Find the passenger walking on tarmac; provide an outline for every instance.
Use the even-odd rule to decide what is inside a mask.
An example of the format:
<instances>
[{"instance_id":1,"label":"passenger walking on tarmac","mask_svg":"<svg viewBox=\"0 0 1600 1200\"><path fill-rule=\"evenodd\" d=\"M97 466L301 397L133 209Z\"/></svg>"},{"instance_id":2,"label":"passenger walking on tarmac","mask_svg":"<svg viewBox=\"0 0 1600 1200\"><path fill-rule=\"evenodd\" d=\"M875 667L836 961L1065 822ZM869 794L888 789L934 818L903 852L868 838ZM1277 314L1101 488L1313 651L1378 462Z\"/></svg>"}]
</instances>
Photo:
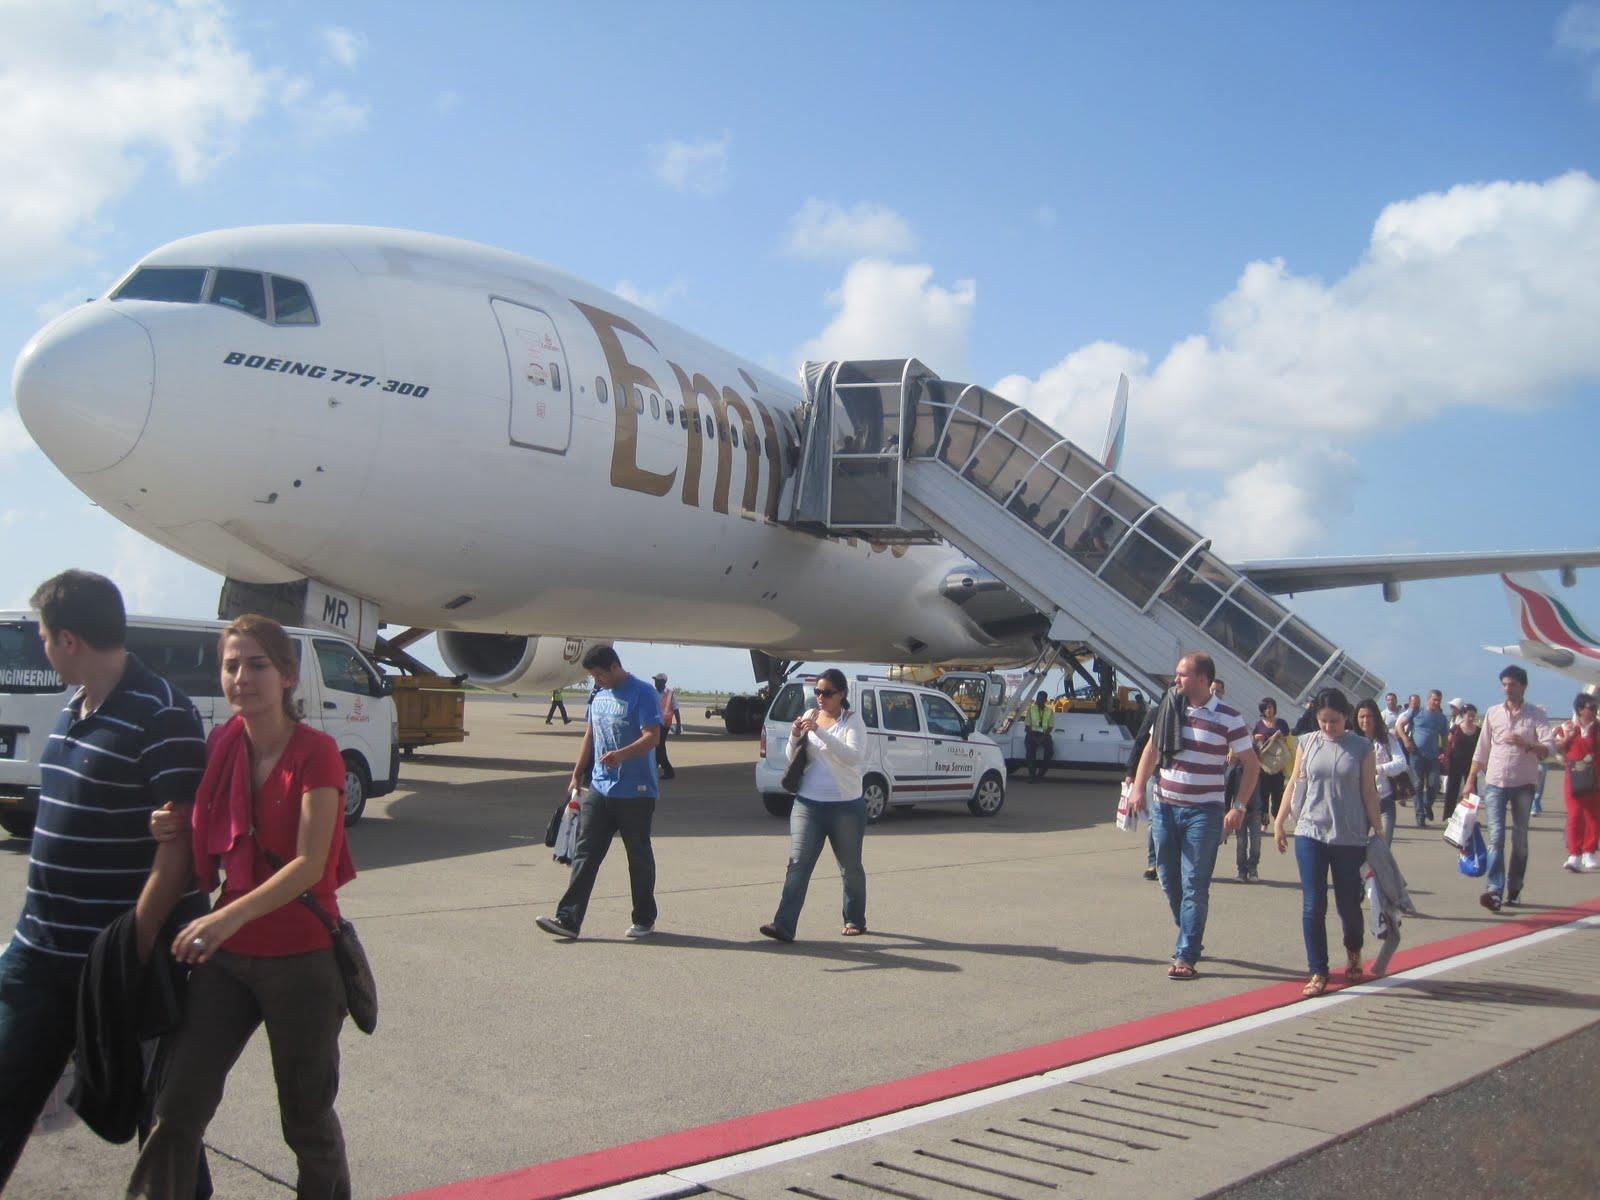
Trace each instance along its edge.
<instances>
[{"instance_id":1,"label":"passenger walking on tarmac","mask_svg":"<svg viewBox=\"0 0 1600 1200\"><path fill-rule=\"evenodd\" d=\"M1393 732L1398 721L1408 711L1399 705L1397 694L1393 692L1385 693L1382 715L1386 727Z\"/></svg>"},{"instance_id":2,"label":"passenger walking on tarmac","mask_svg":"<svg viewBox=\"0 0 1600 1200\"><path fill-rule=\"evenodd\" d=\"M1055 720L1055 710L1049 705L1047 693L1041 690L1036 695L1033 702L1025 709L1025 752L1029 783L1035 782L1045 774L1053 756L1052 737Z\"/></svg>"},{"instance_id":3,"label":"passenger walking on tarmac","mask_svg":"<svg viewBox=\"0 0 1600 1200\"><path fill-rule=\"evenodd\" d=\"M1131 798L1136 807L1144 807L1144 787L1153 775L1157 776L1155 812L1151 816L1160 879L1179 933L1168 977L1182 982L1196 978L1209 905L1209 888L1222 832L1240 829L1245 806L1235 802L1224 816L1227 755L1233 753L1241 769L1238 793L1248 795L1256 788L1259 766L1249 733L1239 712L1210 692L1216 674L1213 660L1205 653L1191 652L1182 655L1175 669L1174 688L1164 696L1134 779Z\"/></svg>"},{"instance_id":4,"label":"passenger walking on tarmac","mask_svg":"<svg viewBox=\"0 0 1600 1200\"><path fill-rule=\"evenodd\" d=\"M586 778L591 782L581 808L578 842L571 866L570 882L554 916L538 916L535 923L546 932L569 939L577 939L601 865L615 836L620 833L626 852L632 897L632 922L624 935L635 940L651 935L658 915L654 892L656 870L651 841L651 828L658 792L654 754L663 724L656 690L624 669L614 648L601 645L590 650L581 662L594 681L585 733L569 784L570 791L582 790Z\"/></svg>"},{"instance_id":5,"label":"passenger walking on tarmac","mask_svg":"<svg viewBox=\"0 0 1600 1200\"><path fill-rule=\"evenodd\" d=\"M667 686L668 676L664 673L659 673L652 677L661 711L661 724L660 737L655 749L655 759L659 778L669 780L675 778L675 770L669 760L667 752L667 744L669 733L672 729L677 708L674 690Z\"/></svg>"},{"instance_id":6,"label":"passenger walking on tarmac","mask_svg":"<svg viewBox=\"0 0 1600 1200\"><path fill-rule=\"evenodd\" d=\"M1277 704L1273 698L1262 698L1258 705L1259 720L1252 730L1252 737L1261 767L1258 788L1262 796L1261 817L1263 828L1267 827L1275 817L1281 802L1285 781L1284 772L1290 760L1294 740L1289 725L1277 715Z\"/></svg>"},{"instance_id":7,"label":"passenger walking on tarmac","mask_svg":"<svg viewBox=\"0 0 1600 1200\"><path fill-rule=\"evenodd\" d=\"M1248 796L1241 795L1236 789L1242 773L1239 764L1230 758L1228 776L1229 786L1234 790L1225 797L1231 802L1236 799L1244 805L1243 821L1235 838L1237 882L1248 883L1259 881L1262 831L1265 823L1263 790L1260 781L1266 774L1258 774L1257 785Z\"/></svg>"},{"instance_id":8,"label":"passenger walking on tarmac","mask_svg":"<svg viewBox=\"0 0 1600 1200\"><path fill-rule=\"evenodd\" d=\"M1386 843L1392 845L1397 813L1397 800L1394 779L1410 770L1403 748L1398 740L1384 724L1381 712L1374 700L1362 700L1356 708L1356 730L1372 744L1374 755L1375 781L1379 799L1382 832Z\"/></svg>"},{"instance_id":9,"label":"passenger walking on tarmac","mask_svg":"<svg viewBox=\"0 0 1600 1200\"><path fill-rule=\"evenodd\" d=\"M230 623L219 639L222 690L234 716L212 733L192 817L158 810L150 820L157 840L179 839L192 828L192 864L202 889L223 888L214 911L183 926L172 945L173 956L193 966L182 1025L155 1112L155 1123L134 1167L128 1197L190 1200L205 1131L221 1102L228 1073L259 1025L266 1024L283 1134L297 1161L297 1195L345 1199L352 1195L343 1131L333 1106L339 1087L339 1034L347 1011L344 984L326 921L298 899L309 893L331 921L338 918L335 890L356 876L343 831L345 770L335 739L302 723L294 693L300 663L293 643L276 621L248 614Z\"/></svg>"},{"instance_id":10,"label":"passenger walking on tarmac","mask_svg":"<svg viewBox=\"0 0 1600 1200\"><path fill-rule=\"evenodd\" d=\"M32 595L45 657L64 684L77 687L40 749L40 799L22 909L0 961L0 1190L16 1166L40 1113L73 1053L79 987L91 946L103 929L131 912L138 958L148 962L171 913L176 924L205 911L204 898L190 889L188 844L159 845L146 836L150 812L164 804L186 814L205 764L201 720L189 699L125 650L126 620L122 596L111 579L72 569L44 582Z\"/></svg>"},{"instance_id":11,"label":"passenger walking on tarmac","mask_svg":"<svg viewBox=\"0 0 1600 1200\"><path fill-rule=\"evenodd\" d=\"M1328 881L1330 872L1347 955L1346 980L1352 984L1365 978L1361 952L1364 940L1361 868L1366 859L1367 832L1381 829L1373 739L1349 728L1351 709L1342 691L1329 687L1314 698L1319 729L1299 739L1289 789L1289 802L1282 806L1274 826L1275 843L1280 853L1287 852L1287 825L1294 820L1295 853L1303 890L1302 923L1310 977L1302 992L1305 997L1319 996L1328 988L1329 970L1326 922Z\"/></svg>"},{"instance_id":12,"label":"passenger walking on tarmac","mask_svg":"<svg viewBox=\"0 0 1600 1200\"><path fill-rule=\"evenodd\" d=\"M1481 734L1477 708L1469 703L1463 703L1458 724L1451 730L1447 742L1447 773L1445 799L1442 816L1447 823L1462 793L1461 788L1475 753Z\"/></svg>"},{"instance_id":13,"label":"passenger walking on tarmac","mask_svg":"<svg viewBox=\"0 0 1600 1200\"><path fill-rule=\"evenodd\" d=\"M1145 747L1149 740L1160 706L1159 702L1146 713L1135 738L1127 764L1124 784L1130 794ZM1147 861L1143 875L1146 880L1153 881L1158 880L1158 873L1155 848L1154 825L1147 821Z\"/></svg>"},{"instance_id":14,"label":"passenger walking on tarmac","mask_svg":"<svg viewBox=\"0 0 1600 1200\"><path fill-rule=\"evenodd\" d=\"M1600 869L1597 852L1600 848L1600 772L1595 763L1600 748L1600 728L1596 724L1597 698L1586 692L1579 692L1574 701L1574 718L1556 729L1554 747L1565 759L1565 785L1567 816L1566 834L1568 853L1563 869L1572 872L1588 872Z\"/></svg>"},{"instance_id":15,"label":"passenger walking on tarmac","mask_svg":"<svg viewBox=\"0 0 1600 1200\"><path fill-rule=\"evenodd\" d=\"M551 725L555 714L559 711L564 724L571 723L565 706L563 697L564 689L561 685L552 689L550 697L550 706L545 719L545 725Z\"/></svg>"},{"instance_id":16,"label":"passenger walking on tarmac","mask_svg":"<svg viewBox=\"0 0 1600 1200\"><path fill-rule=\"evenodd\" d=\"M1440 784L1440 759L1449 729L1449 719L1444 712L1442 692L1436 689L1429 692L1426 708L1411 710L1397 722L1396 730L1409 754L1416 787L1414 804L1417 827L1425 827L1428 821L1434 819L1434 800Z\"/></svg>"},{"instance_id":17,"label":"passenger walking on tarmac","mask_svg":"<svg viewBox=\"0 0 1600 1200\"><path fill-rule=\"evenodd\" d=\"M866 933L866 877L862 861L862 849L867 820L861 765L868 737L862 717L848 705L848 683L842 671L828 668L813 685L816 707L801 714L792 724L786 755L792 764L803 751L806 762L790 815L790 849L785 881L774 920L759 927L762 934L781 942L793 942L812 873L825 840L831 845L842 877L844 937Z\"/></svg>"},{"instance_id":18,"label":"passenger walking on tarmac","mask_svg":"<svg viewBox=\"0 0 1600 1200\"><path fill-rule=\"evenodd\" d=\"M1481 772L1484 782L1480 819L1487 823L1488 863L1486 886L1479 903L1497 913L1506 904L1519 904L1527 861L1527 836L1534 792L1543 757L1553 749L1553 730L1543 707L1525 702L1527 675L1522 667L1510 664L1499 673L1505 702L1490 707L1484 715L1482 732L1464 783L1464 794L1471 795ZM1511 826L1511 846L1508 869L1505 845L1508 819Z\"/></svg>"}]
</instances>

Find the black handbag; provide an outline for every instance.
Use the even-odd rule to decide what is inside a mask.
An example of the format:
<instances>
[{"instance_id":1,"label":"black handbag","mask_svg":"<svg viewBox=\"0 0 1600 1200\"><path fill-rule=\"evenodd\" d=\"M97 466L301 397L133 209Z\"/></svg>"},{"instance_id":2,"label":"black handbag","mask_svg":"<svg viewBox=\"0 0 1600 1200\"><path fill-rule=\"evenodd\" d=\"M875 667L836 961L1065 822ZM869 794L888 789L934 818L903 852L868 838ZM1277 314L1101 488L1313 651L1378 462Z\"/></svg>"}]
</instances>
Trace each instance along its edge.
<instances>
[{"instance_id":1,"label":"black handbag","mask_svg":"<svg viewBox=\"0 0 1600 1200\"><path fill-rule=\"evenodd\" d=\"M1597 779L1594 758L1590 755L1570 763L1568 769L1570 788L1573 793L1584 793L1596 790Z\"/></svg>"},{"instance_id":2,"label":"black handbag","mask_svg":"<svg viewBox=\"0 0 1600 1200\"><path fill-rule=\"evenodd\" d=\"M369 1035L375 1031L378 1015L378 998L376 981L369 960L352 923L343 917L333 918L307 891L297 897L321 922L330 935L334 957L344 986L347 1009L353 1022L359 1030ZM256 844L275 871L283 867L284 861L261 845Z\"/></svg>"},{"instance_id":3,"label":"black handbag","mask_svg":"<svg viewBox=\"0 0 1600 1200\"><path fill-rule=\"evenodd\" d=\"M780 786L788 793L797 795L804 772L808 762L808 747L803 738L794 756L788 765L780 781Z\"/></svg>"},{"instance_id":4,"label":"black handbag","mask_svg":"<svg viewBox=\"0 0 1600 1200\"><path fill-rule=\"evenodd\" d=\"M544 843L547 848L555 848L558 839L560 827L567 805L567 801L563 800L555 810L547 826L544 838Z\"/></svg>"}]
</instances>

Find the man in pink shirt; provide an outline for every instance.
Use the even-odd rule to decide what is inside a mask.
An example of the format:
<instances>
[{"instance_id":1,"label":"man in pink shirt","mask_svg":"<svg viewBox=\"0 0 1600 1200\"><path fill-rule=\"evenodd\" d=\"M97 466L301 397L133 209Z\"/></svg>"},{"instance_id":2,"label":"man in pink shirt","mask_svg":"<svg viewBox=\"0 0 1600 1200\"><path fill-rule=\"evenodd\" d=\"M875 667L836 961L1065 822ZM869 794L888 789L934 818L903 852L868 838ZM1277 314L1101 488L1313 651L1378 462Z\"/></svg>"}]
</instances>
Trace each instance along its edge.
<instances>
[{"instance_id":1,"label":"man in pink shirt","mask_svg":"<svg viewBox=\"0 0 1600 1200\"><path fill-rule=\"evenodd\" d=\"M1518 665L1504 667L1499 677L1506 700L1487 709L1479 742L1466 777L1463 794L1472 794L1481 770L1484 779L1482 817L1487 823L1488 860L1487 889L1479 899L1484 907L1498 913L1503 904L1519 904L1527 860L1527 836L1535 788L1543 758L1553 751L1553 730L1544 708L1524 702L1528 674ZM1512 821L1512 846L1508 872L1504 847L1508 810Z\"/></svg>"}]
</instances>

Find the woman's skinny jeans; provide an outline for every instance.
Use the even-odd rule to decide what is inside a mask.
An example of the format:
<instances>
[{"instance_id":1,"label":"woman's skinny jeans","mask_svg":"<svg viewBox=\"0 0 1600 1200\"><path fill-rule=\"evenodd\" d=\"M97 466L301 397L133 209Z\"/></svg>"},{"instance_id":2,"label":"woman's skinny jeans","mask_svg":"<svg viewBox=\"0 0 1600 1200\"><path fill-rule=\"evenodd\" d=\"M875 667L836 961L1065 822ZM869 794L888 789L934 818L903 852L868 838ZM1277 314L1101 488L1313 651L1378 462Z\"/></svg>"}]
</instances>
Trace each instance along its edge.
<instances>
[{"instance_id":1,"label":"woman's skinny jeans","mask_svg":"<svg viewBox=\"0 0 1600 1200\"><path fill-rule=\"evenodd\" d=\"M843 878L843 922L864 930L866 926L866 878L862 862L862 849L867 819L864 797L842 802L818 802L797 796L790 812L790 852L785 882L773 925L786 934L794 937L811 876L825 841L831 844Z\"/></svg>"},{"instance_id":2,"label":"woman's skinny jeans","mask_svg":"<svg viewBox=\"0 0 1600 1200\"><path fill-rule=\"evenodd\" d=\"M1296 836L1295 853L1303 890L1303 933L1310 973L1326 977L1329 973L1329 956L1326 924L1328 878L1331 870L1335 901L1343 929L1343 942L1347 951L1359 952L1363 946L1364 932L1361 908L1362 886L1360 871L1366 856L1366 845L1332 845L1307 836Z\"/></svg>"}]
</instances>

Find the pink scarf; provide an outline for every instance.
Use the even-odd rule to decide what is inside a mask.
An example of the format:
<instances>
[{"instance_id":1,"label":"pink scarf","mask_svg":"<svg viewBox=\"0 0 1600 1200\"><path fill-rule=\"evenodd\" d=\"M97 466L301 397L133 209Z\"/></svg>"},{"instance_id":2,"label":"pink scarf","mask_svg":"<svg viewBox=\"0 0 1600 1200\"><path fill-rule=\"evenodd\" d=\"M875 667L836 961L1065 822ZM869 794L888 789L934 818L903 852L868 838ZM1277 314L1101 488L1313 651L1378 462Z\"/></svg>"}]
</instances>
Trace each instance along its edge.
<instances>
[{"instance_id":1,"label":"pink scarf","mask_svg":"<svg viewBox=\"0 0 1600 1200\"><path fill-rule=\"evenodd\" d=\"M243 720L236 716L215 732L208 748L208 760L192 812L192 851L197 879L203 891L214 891L219 883L218 866L224 867L229 878L246 881L254 876L253 795L250 757Z\"/></svg>"}]
</instances>

